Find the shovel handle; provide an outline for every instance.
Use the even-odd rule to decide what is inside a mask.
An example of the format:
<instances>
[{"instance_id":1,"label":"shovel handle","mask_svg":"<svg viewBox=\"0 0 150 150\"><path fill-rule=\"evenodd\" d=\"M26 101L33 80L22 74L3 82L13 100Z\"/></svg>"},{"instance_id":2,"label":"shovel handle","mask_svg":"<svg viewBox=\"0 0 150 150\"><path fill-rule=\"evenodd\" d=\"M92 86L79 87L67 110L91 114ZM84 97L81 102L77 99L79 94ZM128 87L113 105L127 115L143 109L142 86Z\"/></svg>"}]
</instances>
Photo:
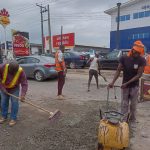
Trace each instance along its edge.
<instances>
[{"instance_id":1,"label":"shovel handle","mask_svg":"<svg viewBox=\"0 0 150 150\"><path fill-rule=\"evenodd\" d=\"M39 106L32 103L28 101L23 101L26 103L36 108L48 113L51 115L53 114L53 113ZM21 98L14 95L10 93L7 93L8 95L13 97L16 98L21 101Z\"/></svg>"}]
</instances>

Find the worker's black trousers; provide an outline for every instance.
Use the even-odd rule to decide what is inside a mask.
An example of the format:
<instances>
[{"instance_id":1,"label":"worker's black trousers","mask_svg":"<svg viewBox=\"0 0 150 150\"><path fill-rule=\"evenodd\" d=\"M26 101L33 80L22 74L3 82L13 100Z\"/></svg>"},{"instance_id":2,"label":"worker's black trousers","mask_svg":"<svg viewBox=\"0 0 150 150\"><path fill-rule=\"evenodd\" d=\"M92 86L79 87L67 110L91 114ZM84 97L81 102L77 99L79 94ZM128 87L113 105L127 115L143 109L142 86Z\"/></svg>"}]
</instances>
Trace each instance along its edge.
<instances>
[{"instance_id":1,"label":"worker's black trousers","mask_svg":"<svg viewBox=\"0 0 150 150\"><path fill-rule=\"evenodd\" d=\"M58 95L62 95L62 90L65 83L65 76L63 71L59 71L61 72L58 72Z\"/></svg>"}]
</instances>

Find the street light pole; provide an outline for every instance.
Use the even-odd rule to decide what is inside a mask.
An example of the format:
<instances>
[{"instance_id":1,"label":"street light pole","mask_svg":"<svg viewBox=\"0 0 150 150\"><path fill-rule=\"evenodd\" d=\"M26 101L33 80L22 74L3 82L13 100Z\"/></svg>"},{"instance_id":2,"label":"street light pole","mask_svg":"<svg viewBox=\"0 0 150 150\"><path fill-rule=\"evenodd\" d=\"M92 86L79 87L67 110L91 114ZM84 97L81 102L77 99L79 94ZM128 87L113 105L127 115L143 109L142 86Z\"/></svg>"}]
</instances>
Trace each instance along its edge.
<instances>
[{"instance_id":1,"label":"street light pole","mask_svg":"<svg viewBox=\"0 0 150 150\"><path fill-rule=\"evenodd\" d=\"M117 19L117 32L116 36L117 34L116 39L116 49L119 50L120 46L119 48L120 40L120 33L119 29L120 23L120 9L121 3L117 3L118 12Z\"/></svg>"}]
</instances>

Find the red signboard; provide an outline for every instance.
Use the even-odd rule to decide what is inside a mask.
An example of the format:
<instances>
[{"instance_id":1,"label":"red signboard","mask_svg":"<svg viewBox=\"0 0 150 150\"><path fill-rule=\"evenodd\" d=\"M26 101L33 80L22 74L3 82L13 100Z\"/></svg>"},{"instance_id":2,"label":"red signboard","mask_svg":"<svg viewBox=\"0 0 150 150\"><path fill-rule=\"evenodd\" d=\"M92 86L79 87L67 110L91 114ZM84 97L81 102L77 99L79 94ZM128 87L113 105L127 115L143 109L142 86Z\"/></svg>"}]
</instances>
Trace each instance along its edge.
<instances>
[{"instance_id":1,"label":"red signboard","mask_svg":"<svg viewBox=\"0 0 150 150\"><path fill-rule=\"evenodd\" d=\"M67 48L74 47L75 41L75 34L73 33L69 33L67 34L63 34L62 37L62 44ZM53 36L53 48L58 48L61 44L61 35L57 35Z\"/></svg>"},{"instance_id":2,"label":"red signboard","mask_svg":"<svg viewBox=\"0 0 150 150\"><path fill-rule=\"evenodd\" d=\"M13 42L13 50L15 55L18 56L28 56L30 54L29 41L29 33L27 32L22 32L13 30L12 33L13 39L12 44Z\"/></svg>"}]
</instances>

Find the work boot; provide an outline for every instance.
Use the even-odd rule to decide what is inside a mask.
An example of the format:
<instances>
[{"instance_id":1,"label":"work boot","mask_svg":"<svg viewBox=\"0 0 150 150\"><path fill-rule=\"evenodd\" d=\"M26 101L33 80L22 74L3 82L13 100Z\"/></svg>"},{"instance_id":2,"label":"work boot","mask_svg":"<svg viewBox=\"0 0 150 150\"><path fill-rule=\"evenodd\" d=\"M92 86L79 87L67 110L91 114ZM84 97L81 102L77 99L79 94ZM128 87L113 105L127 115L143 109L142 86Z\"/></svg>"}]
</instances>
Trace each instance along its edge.
<instances>
[{"instance_id":1,"label":"work boot","mask_svg":"<svg viewBox=\"0 0 150 150\"><path fill-rule=\"evenodd\" d=\"M7 119L3 117L1 118L0 119L0 124L3 124Z\"/></svg>"},{"instance_id":2,"label":"work boot","mask_svg":"<svg viewBox=\"0 0 150 150\"><path fill-rule=\"evenodd\" d=\"M10 120L9 125L10 126L12 127L13 126L17 123L16 122L15 120Z\"/></svg>"}]
</instances>

